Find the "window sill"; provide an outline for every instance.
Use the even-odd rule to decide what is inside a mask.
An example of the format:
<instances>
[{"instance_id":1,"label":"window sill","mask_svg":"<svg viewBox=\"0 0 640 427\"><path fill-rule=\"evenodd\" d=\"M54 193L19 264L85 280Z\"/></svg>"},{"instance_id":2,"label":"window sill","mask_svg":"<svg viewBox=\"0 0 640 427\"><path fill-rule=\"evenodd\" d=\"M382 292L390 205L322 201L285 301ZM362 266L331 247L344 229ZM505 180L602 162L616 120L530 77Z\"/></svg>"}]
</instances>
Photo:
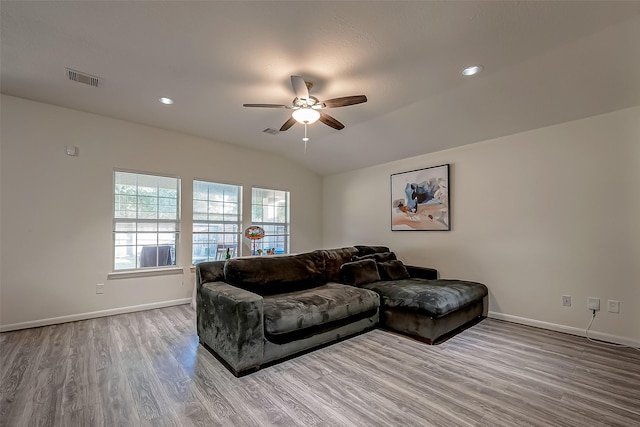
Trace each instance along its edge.
<instances>
[{"instance_id":1,"label":"window sill","mask_svg":"<svg viewBox=\"0 0 640 427\"><path fill-rule=\"evenodd\" d=\"M107 280L133 278L144 277L159 276L164 275L183 274L185 270L181 267L172 266L174 267L163 268L159 268L139 270L132 270L117 272L112 272L107 275Z\"/></svg>"}]
</instances>

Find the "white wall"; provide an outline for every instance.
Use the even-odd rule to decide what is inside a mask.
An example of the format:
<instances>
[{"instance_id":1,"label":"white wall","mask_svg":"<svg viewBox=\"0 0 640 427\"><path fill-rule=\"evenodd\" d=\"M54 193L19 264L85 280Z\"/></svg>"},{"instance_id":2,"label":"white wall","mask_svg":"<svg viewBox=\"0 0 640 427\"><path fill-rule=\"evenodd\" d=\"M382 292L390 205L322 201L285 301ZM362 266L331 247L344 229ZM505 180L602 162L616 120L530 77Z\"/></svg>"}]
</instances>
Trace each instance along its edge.
<instances>
[{"instance_id":1,"label":"white wall","mask_svg":"<svg viewBox=\"0 0 640 427\"><path fill-rule=\"evenodd\" d=\"M611 113L354 171L324 178L323 190L323 246L335 247L360 243L389 245L407 264L436 267L444 278L458 278L483 282L489 287L491 316L582 335L591 316L585 305L588 296L600 297L602 308L593 324L594 336L622 343L640 345L640 106ZM444 164L451 163L451 192L452 232L390 231L390 174ZM607 313L607 299L620 300L620 314ZM561 295L572 295L573 307L561 307ZM371 141L372 151L379 144L390 144L394 141ZM429 139L429 130L425 128L425 138Z\"/></svg>"},{"instance_id":2,"label":"white wall","mask_svg":"<svg viewBox=\"0 0 640 427\"><path fill-rule=\"evenodd\" d=\"M191 136L3 95L1 99L1 233L0 324L4 330L20 326L36 326L52 319L73 320L89 313L108 314L132 307L145 307L183 301L191 297L193 278L190 268L191 193L193 178L243 185L247 202L253 185L291 191L291 251L299 252L315 249L321 244L322 180L317 175L278 157ZM112 268L112 174L114 168L170 174L182 177L182 228L178 264L184 268L184 274L111 280L106 279ZM65 145L79 146L79 157L65 156ZM96 283L105 283L105 295L95 295Z\"/></svg>"}]
</instances>

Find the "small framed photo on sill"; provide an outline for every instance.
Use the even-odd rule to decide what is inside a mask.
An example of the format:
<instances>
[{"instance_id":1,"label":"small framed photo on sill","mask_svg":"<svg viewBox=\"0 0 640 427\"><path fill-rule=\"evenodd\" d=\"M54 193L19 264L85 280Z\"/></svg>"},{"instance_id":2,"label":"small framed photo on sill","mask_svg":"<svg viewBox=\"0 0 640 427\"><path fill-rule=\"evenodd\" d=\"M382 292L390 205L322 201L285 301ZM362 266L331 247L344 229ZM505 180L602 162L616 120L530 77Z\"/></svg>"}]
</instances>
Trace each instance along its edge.
<instances>
[{"instance_id":1,"label":"small framed photo on sill","mask_svg":"<svg viewBox=\"0 0 640 427\"><path fill-rule=\"evenodd\" d=\"M449 186L449 164L438 166L394 174L391 175L391 231L450 231Z\"/></svg>"}]
</instances>

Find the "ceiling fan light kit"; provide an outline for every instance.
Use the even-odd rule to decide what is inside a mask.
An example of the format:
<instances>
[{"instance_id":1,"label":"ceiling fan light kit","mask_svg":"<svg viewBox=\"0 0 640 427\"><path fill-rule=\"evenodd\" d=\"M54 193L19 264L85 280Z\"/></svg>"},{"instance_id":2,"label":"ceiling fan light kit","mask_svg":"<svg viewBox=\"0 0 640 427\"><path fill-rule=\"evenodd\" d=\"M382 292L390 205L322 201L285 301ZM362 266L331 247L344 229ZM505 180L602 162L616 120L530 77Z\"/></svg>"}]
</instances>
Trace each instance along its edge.
<instances>
[{"instance_id":1,"label":"ceiling fan light kit","mask_svg":"<svg viewBox=\"0 0 640 427\"><path fill-rule=\"evenodd\" d=\"M296 96L290 106L279 104L243 104L244 107L277 108L294 109L290 118L284 123L280 129L281 132L285 131L292 127L296 122L305 125L305 135L303 139L306 152L306 143L309 139L306 132L306 126L314 123L319 120L320 122L337 130L343 129L344 125L336 119L325 113L318 111L327 108L334 108L347 106L367 102L367 97L363 95L350 96L330 99L322 102L317 98L309 95L309 90L314 86L309 82L305 82L301 76L297 76L291 75L291 83Z\"/></svg>"},{"instance_id":2,"label":"ceiling fan light kit","mask_svg":"<svg viewBox=\"0 0 640 427\"><path fill-rule=\"evenodd\" d=\"M316 122L320 117L320 113L316 110L309 107L304 107L293 111L292 116L296 121L302 124L312 124Z\"/></svg>"}]
</instances>

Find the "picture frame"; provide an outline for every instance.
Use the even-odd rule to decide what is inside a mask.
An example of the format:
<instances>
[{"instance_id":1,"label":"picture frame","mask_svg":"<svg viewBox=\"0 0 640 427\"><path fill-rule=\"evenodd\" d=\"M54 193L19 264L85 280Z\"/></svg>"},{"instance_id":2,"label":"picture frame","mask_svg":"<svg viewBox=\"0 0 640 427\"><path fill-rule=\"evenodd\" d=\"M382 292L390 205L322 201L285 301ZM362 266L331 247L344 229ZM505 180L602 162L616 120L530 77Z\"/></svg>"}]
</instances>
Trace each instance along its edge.
<instances>
[{"instance_id":1,"label":"picture frame","mask_svg":"<svg viewBox=\"0 0 640 427\"><path fill-rule=\"evenodd\" d=\"M449 164L442 165L393 174L390 178L391 184L391 231L451 231L450 215Z\"/></svg>"}]
</instances>

